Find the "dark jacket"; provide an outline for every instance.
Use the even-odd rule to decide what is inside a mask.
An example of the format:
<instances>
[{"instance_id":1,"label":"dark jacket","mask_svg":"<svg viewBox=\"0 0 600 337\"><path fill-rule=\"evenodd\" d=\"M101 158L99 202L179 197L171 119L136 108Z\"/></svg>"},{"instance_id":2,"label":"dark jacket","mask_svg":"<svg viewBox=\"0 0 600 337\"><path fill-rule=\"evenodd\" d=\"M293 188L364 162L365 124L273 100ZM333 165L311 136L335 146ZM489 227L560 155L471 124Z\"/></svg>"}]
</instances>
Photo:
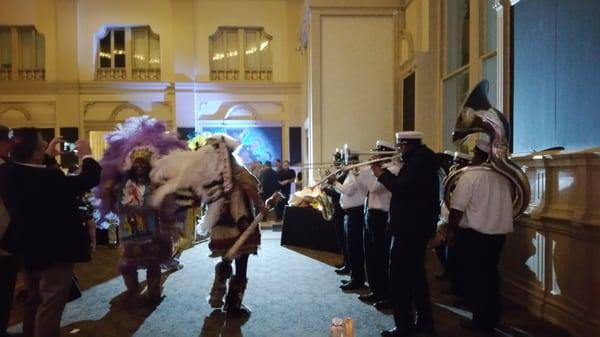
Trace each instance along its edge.
<instances>
[{"instance_id":1,"label":"dark jacket","mask_svg":"<svg viewBox=\"0 0 600 337\"><path fill-rule=\"evenodd\" d=\"M81 218L77 205L76 197L82 193L89 190L99 183L101 168L96 161L87 157L83 162L81 174L77 176L65 176L61 170L53 167L44 168L34 167L14 163L10 170L7 185L7 206L11 219L11 226L15 230L17 254L21 256L26 270L39 270L59 262L81 262L90 260L89 241L86 229L82 225Z\"/></svg>"},{"instance_id":2,"label":"dark jacket","mask_svg":"<svg viewBox=\"0 0 600 337\"><path fill-rule=\"evenodd\" d=\"M401 237L427 239L434 235L440 210L439 201L439 190L438 165L435 153L424 145L419 145L402 155L404 163L397 177L386 170L378 179L392 194L390 209L390 224L392 235Z\"/></svg>"},{"instance_id":3,"label":"dark jacket","mask_svg":"<svg viewBox=\"0 0 600 337\"><path fill-rule=\"evenodd\" d=\"M0 201L5 205L7 204L3 201L7 198L7 185L8 173L10 169L11 164L7 158L0 158ZM11 228L7 224L0 224L0 226L5 226L7 227L2 229L5 231L0 231L0 249L7 251L12 251L14 247L10 247L10 242L13 242L12 237L14 237L9 229Z\"/></svg>"},{"instance_id":4,"label":"dark jacket","mask_svg":"<svg viewBox=\"0 0 600 337\"><path fill-rule=\"evenodd\" d=\"M281 186L279 185L278 178L278 173L270 167L265 167L260 173L258 178L261 186L262 191L261 195L265 200L269 197L274 193L281 190Z\"/></svg>"}]
</instances>

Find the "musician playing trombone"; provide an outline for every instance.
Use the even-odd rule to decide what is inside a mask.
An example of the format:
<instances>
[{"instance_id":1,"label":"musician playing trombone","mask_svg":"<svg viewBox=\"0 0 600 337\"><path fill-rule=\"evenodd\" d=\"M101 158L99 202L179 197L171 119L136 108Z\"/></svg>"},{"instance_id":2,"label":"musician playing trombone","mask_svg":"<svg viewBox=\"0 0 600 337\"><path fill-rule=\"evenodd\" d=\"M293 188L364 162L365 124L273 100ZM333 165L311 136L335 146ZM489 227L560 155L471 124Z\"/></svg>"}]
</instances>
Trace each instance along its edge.
<instances>
[{"instance_id":1,"label":"musician playing trombone","mask_svg":"<svg viewBox=\"0 0 600 337\"><path fill-rule=\"evenodd\" d=\"M403 166L397 176L377 162L370 167L377 178L392 194L390 208L390 227L392 238L392 247L390 253L390 282L395 328L381 333L382 336L393 337L404 337L415 331L433 333L433 321L429 290L427 282L424 263L427 244L430 238L434 236L439 215L439 188L438 165L435 153L422 143L423 133L414 131L396 132L396 142L402 153Z\"/></svg>"},{"instance_id":2,"label":"musician playing trombone","mask_svg":"<svg viewBox=\"0 0 600 337\"><path fill-rule=\"evenodd\" d=\"M388 222L391 194L378 180L369 168L366 174L361 175L361 183L368 189L366 224L364 232L364 243L366 268L369 286L371 291L369 294L358 296L361 301L372 303L378 309L386 309L391 307L389 285L389 259L390 239L388 231ZM395 144L382 140L377 140L375 148L370 151L374 154L373 159L391 157L396 149ZM394 175L397 175L400 170L400 166L397 160L392 160L381 165Z\"/></svg>"},{"instance_id":3,"label":"musician playing trombone","mask_svg":"<svg viewBox=\"0 0 600 337\"><path fill-rule=\"evenodd\" d=\"M360 185L358 176L362 174L366 174L368 170L354 170L348 173L343 183L336 181L332 181L334 187L337 192L341 194L340 199L340 204L347 216L346 219L348 253L351 271L350 280L346 282L342 281L341 289L346 290L355 290L363 288L365 283L364 254L364 241L363 237L364 223L364 205L367 194L367 190L361 183ZM358 155L350 155L348 159L349 163L354 163L358 162Z\"/></svg>"}]
</instances>

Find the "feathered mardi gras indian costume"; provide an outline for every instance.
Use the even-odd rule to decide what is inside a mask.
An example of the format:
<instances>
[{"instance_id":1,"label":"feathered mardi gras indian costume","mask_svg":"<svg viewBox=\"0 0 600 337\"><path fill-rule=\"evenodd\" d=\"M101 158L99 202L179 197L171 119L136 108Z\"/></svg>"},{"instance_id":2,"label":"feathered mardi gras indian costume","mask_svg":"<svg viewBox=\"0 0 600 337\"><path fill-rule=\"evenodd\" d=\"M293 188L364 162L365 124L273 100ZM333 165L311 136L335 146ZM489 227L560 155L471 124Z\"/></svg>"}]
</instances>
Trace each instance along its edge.
<instances>
[{"instance_id":1,"label":"feathered mardi gras indian costume","mask_svg":"<svg viewBox=\"0 0 600 337\"><path fill-rule=\"evenodd\" d=\"M249 254L255 254L260 243L260 234L258 229L248 228L254 219L255 212L266 209L258 191L258 181L246 168L238 164L232 153L241 143L223 133L206 138L206 145L199 147L195 152L177 152L163 158L156 163L155 168L151 174L152 180L161 184L153 196L153 205L158 206L164 204L164 197L181 190L187 190L207 205L207 212L203 220L203 229L210 232L211 239L209 246L213 256L224 256L247 228L248 235L237 250L233 249L229 254L234 254L230 257L235 260L236 270L227 287L227 280L231 275L223 268L216 268L215 279L208 299L211 306L218 308L222 307L229 312L249 311L241 304L247 282L246 271Z\"/></svg>"},{"instance_id":2,"label":"feathered mardi gras indian costume","mask_svg":"<svg viewBox=\"0 0 600 337\"><path fill-rule=\"evenodd\" d=\"M123 276L125 284L130 294L137 294L139 286L136 269L147 269L148 294L153 298L160 297L160 265L170 261L173 251L173 242L178 233L177 227L184 219L176 213L174 199L169 199L159 211L151 207L150 198L156 187L149 178L150 171L159 158L175 150L184 150L187 146L173 135L168 133L165 124L148 116L130 118L105 137L108 147L100 163L103 167L101 181L96 193L100 201L99 210L103 218L109 211L118 214L121 259L119 270Z\"/></svg>"}]
</instances>

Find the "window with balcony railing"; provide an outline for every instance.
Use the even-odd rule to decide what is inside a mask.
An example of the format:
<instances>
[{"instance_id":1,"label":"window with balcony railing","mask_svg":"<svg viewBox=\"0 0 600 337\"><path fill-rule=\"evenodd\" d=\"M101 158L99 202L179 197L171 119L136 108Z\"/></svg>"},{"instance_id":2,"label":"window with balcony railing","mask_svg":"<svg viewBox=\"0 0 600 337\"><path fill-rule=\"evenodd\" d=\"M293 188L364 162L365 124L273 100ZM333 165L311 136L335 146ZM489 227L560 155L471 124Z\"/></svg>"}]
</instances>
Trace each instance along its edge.
<instances>
[{"instance_id":1,"label":"window with balcony railing","mask_svg":"<svg viewBox=\"0 0 600 337\"><path fill-rule=\"evenodd\" d=\"M272 36L266 33L262 27L219 27L217 31L209 37L210 71L210 79L214 81L272 81L272 71L271 48Z\"/></svg>"},{"instance_id":2,"label":"window with balcony railing","mask_svg":"<svg viewBox=\"0 0 600 337\"><path fill-rule=\"evenodd\" d=\"M125 80L148 81L156 81L160 80L160 67L161 63L160 52L160 40L159 35L155 34L148 25L143 27L115 27L107 29L103 35L97 40L97 57L96 80Z\"/></svg>"},{"instance_id":3,"label":"window with balcony railing","mask_svg":"<svg viewBox=\"0 0 600 337\"><path fill-rule=\"evenodd\" d=\"M45 37L32 26L0 26L0 80L45 80Z\"/></svg>"}]
</instances>

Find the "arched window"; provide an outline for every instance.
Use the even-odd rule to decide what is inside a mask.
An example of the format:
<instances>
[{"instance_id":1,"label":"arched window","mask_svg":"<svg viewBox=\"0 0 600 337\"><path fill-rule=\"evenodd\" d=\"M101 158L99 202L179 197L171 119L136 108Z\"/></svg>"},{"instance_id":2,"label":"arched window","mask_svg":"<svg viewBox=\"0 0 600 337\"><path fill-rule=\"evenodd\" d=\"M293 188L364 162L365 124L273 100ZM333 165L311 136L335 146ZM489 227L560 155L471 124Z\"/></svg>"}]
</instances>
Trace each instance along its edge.
<instances>
[{"instance_id":1,"label":"arched window","mask_svg":"<svg viewBox=\"0 0 600 337\"><path fill-rule=\"evenodd\" d=\"M0 80L43 80L45 77L45 37L32 26L0 26Z\"/></svg>"},{"instance_id":2,"label":"arched window","mask_svg":"<svg viewBox=\"0 0 600 337\"><path fill-rule=\"evenodd\" d=\"M105 34L99 37L97 43L96 79L100 80L160 80L160 39L158 35L153 32L149 26L141 27L115 27L106 29Z\"/></svg>"},{"instance_id":3,"label":"arched window","mask_svg":"<svg viewBox=\"0 0 600 337\"><path fill-rule=\"evenodd\" d=\"M210 79L214 81L237 81L241 80L250 81L268 81L272 80L272 72L271 49L272 36L266 33L262 27L219 27L217 31L209 37L210 69Z\"/></svg>"}]
</instances>

